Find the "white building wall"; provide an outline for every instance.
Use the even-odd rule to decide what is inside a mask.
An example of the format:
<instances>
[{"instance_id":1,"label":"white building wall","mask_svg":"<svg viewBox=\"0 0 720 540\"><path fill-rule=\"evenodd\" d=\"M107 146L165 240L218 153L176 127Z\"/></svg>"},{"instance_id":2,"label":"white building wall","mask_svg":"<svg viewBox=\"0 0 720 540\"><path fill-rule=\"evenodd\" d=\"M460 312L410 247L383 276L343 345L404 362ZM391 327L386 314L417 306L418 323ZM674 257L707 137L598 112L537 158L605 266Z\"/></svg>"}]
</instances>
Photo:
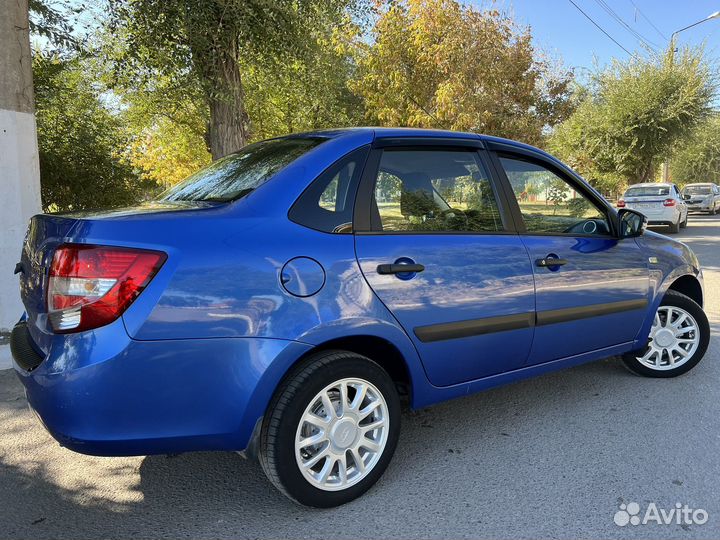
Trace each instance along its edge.
<instances>
[{"instance_id":1,"label":"white building wall","mask_svg":"<svg viewBox=\"0 0 720 540\"><path fill-rule=\"evenodd\" d=\"M41 211L38 153L37 149L35 116L31 113L0 109L0 330L10 329L19 318L23 310L19 295L18 277L13 274L15 265L20 259L20 253L29 218L33 215Z\"/></svg>"}]
</instances>

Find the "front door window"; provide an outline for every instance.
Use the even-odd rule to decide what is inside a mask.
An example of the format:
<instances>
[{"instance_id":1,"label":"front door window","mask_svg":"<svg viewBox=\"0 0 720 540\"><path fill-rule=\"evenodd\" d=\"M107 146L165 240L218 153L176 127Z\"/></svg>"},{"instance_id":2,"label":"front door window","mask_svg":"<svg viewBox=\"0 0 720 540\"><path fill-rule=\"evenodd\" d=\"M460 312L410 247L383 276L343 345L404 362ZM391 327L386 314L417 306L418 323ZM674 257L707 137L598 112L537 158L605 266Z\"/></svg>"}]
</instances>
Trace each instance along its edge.
<instances>
[{"instance_id":1,"label":"front door window","mask_svg":"<svg viewBox=\"0 0 720 540\"><path fill-rule=\"evenodd\" d=\"M500 161L512 186L516 198L528 233L555 234L577 234L608 235L610 231L608 220L604 210L599 209L591 200L576 190L563 178L541 165L518 158L500 157Z\"/></svg>"}]
</instances>

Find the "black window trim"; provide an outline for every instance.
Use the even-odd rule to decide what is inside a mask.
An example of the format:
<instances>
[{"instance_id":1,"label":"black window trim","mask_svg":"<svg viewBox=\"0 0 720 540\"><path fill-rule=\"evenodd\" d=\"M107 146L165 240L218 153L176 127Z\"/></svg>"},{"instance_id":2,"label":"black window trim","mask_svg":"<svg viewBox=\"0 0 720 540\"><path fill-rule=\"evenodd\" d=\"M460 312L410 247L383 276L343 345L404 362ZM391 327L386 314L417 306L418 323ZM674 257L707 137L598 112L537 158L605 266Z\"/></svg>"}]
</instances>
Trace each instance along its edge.
<instances>
[{"instance_id":1,"label":"black window trim","mask_svg":"<svg viewBox=\"0 0 720 540\"><path fill-rule=\"evenodd\" d=\"M372 146L358 187L353 215L353 234L364 235L395 235L399 236L412 235L462 235L466 236L509 235L517 235L516 222L510 208L504 186L499 183L483 141L479 139L471 139L399 137L390 139L378 139ZM375 203L374 193L380 162L384 148L425 151L457 151L474 152L487 173L494 194L503 228L499 231L382 231L380 223L372 223L372 208ZM393 144L387 144L390 140Z\"/></svg>"},{"instance_id":2,"label":"black window trim","mask_svg":"<svg viewBox=\"0 0 720 540\"><path fill-rule=\"evenodd\" d=\"M516 228L519 234L527 236L551 236L617 239L619 228L618 217L614 208L574 173L549 159L541 153L517 146L493 141L488 144L490 160L500 183L504 186L506 192L505 197L516 224ZM610 234L596 234L553 232L535 232L527 230L519 205L511 184L500 161L500 156L527 161L546 168L568 183L574 189L589 199L598 209L605 212L611 230Z\"/></svg>"}]
</instances>

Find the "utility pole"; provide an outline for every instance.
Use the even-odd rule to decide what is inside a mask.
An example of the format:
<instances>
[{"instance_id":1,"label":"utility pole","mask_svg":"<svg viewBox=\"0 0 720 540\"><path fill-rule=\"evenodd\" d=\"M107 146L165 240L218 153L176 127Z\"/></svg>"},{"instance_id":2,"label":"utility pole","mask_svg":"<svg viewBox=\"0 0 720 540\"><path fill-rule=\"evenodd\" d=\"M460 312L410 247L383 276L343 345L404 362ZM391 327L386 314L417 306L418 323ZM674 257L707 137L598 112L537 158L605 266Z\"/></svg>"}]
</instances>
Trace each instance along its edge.
<instances>
[{"instance_id":1,"label":"utility pole","mask_svg":"<svg viewBox=\"0 0 720 540\"><path fill-rule=\"evenodd\" d=\"M676 48L675 49L676 36L680 33L710 20L720 18L720 11L715 11L705 18L688 25L673 32L670 39L670 48L669 52L670 56L670 63L674 64ZM669 182L669 159L665 159L662 165L662 179L665 183Z\"/></svg>"},{"instance_id":2,"label":"utility pole","mask_svg":"<svg viewBox=\"0 0 720 540\"><path fill-rule=\"evenodd\" d=\"M20 300L17 276L13 275L14 267L19 258L28 221L31 216L41 211L39 161L35 118L28 16L28 0L0 0L0 326L0 330L6 330L12 327L22 314L23 308Z\"/></svg>"}]
</instances>

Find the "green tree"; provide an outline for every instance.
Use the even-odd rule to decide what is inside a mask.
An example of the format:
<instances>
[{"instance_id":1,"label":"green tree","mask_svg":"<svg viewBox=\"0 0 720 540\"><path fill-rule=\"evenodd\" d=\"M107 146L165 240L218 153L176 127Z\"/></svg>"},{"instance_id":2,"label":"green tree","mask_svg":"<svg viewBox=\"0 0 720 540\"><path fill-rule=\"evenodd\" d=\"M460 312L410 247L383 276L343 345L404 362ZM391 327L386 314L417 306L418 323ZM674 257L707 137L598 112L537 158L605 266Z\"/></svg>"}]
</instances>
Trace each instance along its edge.
<instances>
[{"instance_id":1,"label":"green tree","mask_svg":"<svg viewBox=\"0 0 720 540\"><path fill-rule=\"evenodd\" d=\"M567 198L567 186L565 182L558 178L559 179L554 179L548 183L547 190L547 200L553 204L553 215L555 215L558 207L564 205Z\"/></svg>"},{"instance_id":2,"label":"green tree","mask_svg":"<svg viewBox=\"0 0 720 540\"><path fill-rule=\"evenodd\" d=\"M351 53L362 32L362 27L346 15L333 26L320 26L310 34L306 52L299 58L276 59L270 67L257 58L248 58L243 61L243 70L246 74L245 81L247 110L253 125L252 139L257 140L290 133L326 128L358 125L362 123L364 112L361 99L348 89L348 80L352 77L355 67Z\"/></svg>"},{"instance_id":3,"label":"green tree","mask_svg":"<svg viewBox=\"0 0 720 540\"><path fill-rule=\"evenodd\" d=\"M375 25L371 41L358 43L358 72L350 87L364 99L368 120L377 124L440 128L489 133L538 144L546 127L557 123L569 114L569 85L573 75L569 72L558 72L549 62L539 59L533 47L529 30L517 28L511 19L493 10L482 11L454 0L399 0L388 3Z\"/></svg>"},{"instance_id":4,"label":"green tree","mask_svg":"<svg viewBox=\"0 0 720 540\"><path fill-rule=\"evenodd\" d=\"M615 191L623 185L652 180L659 164L682 139L690 134L695 126L707 117L715 91L715 79L700 49L685 49L679 55L648 59L636 57L626 62L615 61L612 66L597 75L573 115L557 128L550 139L549 147L572 166L589 178L601 189Z\"/></svg>"},{"instance_id":5,"label":"green tree","mask_svg":"<svg viewBox=\"0 0 720 540\"><path fill-rule=\"evenodd\" d=\"M56 55L35 51L33 63L37 127L39 147L42 199L46 211L69 210L120 206L136 203L153 185L139 182L135 171L124 156L128 143L128 137L121 120L103 105L100 93L88 76L87 68L78 57L62 58Z\"/></svg>"},{"instance_id":6,"label":"green tree","mask_svg":"<svg viewBox=\"0 0 720 540\"><path fill-rule=\"evenodd\" d=\"M85 7L81 4L71 5L70 0L28 0L29 20L29 30L32 35L45 37L50 43L60 47L75 48L78 44L76 39L72 34L74 29L69 20L71 14L77 14Z\"/></svg>"},{"instance_id":7,"label":"green tree","mask_svg":"<svg viewBox=\"0 0 720 540\"><path fill-rule=\"evenodd\" d=\"M172 80L174 89L190 88L201 93L208 111L207 141L213 159L238 150L252 138L251 121L247 108L246 72L242 69L249 64L270 66L279 59L283 63L292 58L303 58L318 28L327 28L357 6L360 0L270 0L261 2L237 0L209 0L202 2L186 0L110 0L111 23L108 29L125 41L124 53L118 63L119 70L141 84L150 85L159 76Z\"/></svg>"},{"instance_id":8,"label":"green tree","mask_svg":"<svg viewBox=\"0 0 720 540\"><path fill-rule=\"evenodd\" d=\"M689 137L681 142L670 160L670 170L672 179L679 184L702 182L720 182L720 117L713 116L698 126Z\"/></svg>"}]
</instances>

